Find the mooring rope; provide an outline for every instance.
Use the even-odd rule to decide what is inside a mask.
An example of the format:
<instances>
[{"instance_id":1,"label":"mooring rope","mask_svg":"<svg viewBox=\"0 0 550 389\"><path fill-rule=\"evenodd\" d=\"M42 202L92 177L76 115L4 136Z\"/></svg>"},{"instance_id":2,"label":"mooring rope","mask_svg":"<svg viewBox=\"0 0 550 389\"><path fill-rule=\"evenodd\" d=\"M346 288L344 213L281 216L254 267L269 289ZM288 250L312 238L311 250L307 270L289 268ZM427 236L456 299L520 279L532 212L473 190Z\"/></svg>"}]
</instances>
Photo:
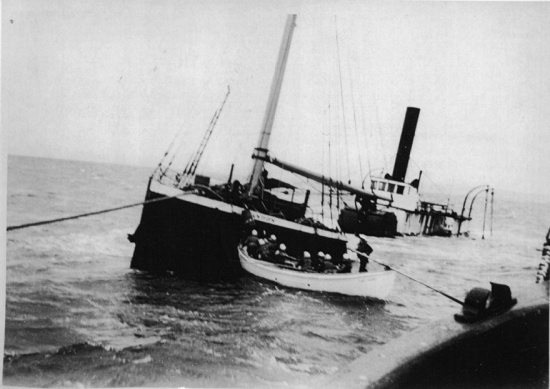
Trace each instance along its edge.
<instances>
[{"instance_id":1,"label":"mooring rope","mask_svg":"<svg viewBox=\"0 0 550 389\"><path fill-rule=\"evenodd\" d=\"M371 258L366 254L362 252L352 249L350 249L350 250L375 262L385 267L394 271L399 274L416 282L438 293L439 293L455 302L463 306L466 304L456 298L449 295L422 282L388 265L378 261Z\"/></svg>"},{"instance_id":2,"label":"mooring rope","mask_svg":"<svg viewBox=\"0 0 550 389\"><path fill-rule=\"evenodd\" d=\"M50 224L68 220L91 216L115 211L156 202L179 197L190 194L192 194L188 192L172 196L163 197L154 199L113 208L71 216L60 218L48 220L25 224L14 226L8 226L6 231L11 231L21 229L42 225Z\"/></svg>"}]
</instances>

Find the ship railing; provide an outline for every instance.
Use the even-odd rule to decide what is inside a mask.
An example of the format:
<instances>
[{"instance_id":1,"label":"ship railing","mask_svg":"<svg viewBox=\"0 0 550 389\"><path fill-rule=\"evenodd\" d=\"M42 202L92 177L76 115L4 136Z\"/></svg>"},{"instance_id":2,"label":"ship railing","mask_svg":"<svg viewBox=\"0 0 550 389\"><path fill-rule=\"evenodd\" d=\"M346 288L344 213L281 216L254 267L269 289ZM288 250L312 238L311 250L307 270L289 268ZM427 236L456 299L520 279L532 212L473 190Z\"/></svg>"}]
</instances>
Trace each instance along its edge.
<instances>
[{"instance_id":1,"label":"ship railing","mask_svg":"<svg viewBox=\"0 0 550 389\"><path fill-rule=\"evenodd\" d=\"M424 201L420 201L420 207L421 211L430 212L432 212L451 213L451 211L449 205L443 204Z\"/></svg>"}]
</instances>

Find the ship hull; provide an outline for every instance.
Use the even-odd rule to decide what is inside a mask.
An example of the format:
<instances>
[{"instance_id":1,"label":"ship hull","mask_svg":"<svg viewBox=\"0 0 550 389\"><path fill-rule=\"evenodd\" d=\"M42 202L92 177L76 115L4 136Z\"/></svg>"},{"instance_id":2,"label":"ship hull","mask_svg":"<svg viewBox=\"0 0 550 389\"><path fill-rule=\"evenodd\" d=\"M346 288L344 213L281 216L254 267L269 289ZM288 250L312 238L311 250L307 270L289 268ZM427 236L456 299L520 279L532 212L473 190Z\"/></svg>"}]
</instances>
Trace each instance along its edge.
<instances>
[{"instance_id":1,"label":"ship hull","mask_svg":"<svg viewBox=\"0 0 550 389\"><path fill-rule=\"evenodd\" d=\"M191 279L218 279L231 278L239 275L238 259L231 245L239 241L241 229L241 216L237 213L219 211L215 208L188 199L174 198L148 204L144 206L140 223L133 237L135 248L131 264L131 268L155 272L171 271L180 276ZM147 200L164 197L165 195L148 189Z\"/></svg>"},{"instance_id":2,"label":"ship hull","mask_svg":"<svg viewBox=\"0 0 550 389\"><path fill-rule=\"evenodd\" d=\"M364 234L369 236L392 237L397 234L397 218L393 213L389 212L363 213L351 208L344 208L341 212L338 221L340 227L344 232L349 233Z\"/></svg>"},{"instance_id":3,"label":"ship hull","mask_svg":"<svg viewBox=\"0 0 550 389\"><path fill-rule=\"evenodd\" d=\"M346 233L363 234L371 236L390 237L408 235L451 236L457 234L457 229L458 223L457 219L453 219L453 223L449 226L449 216L441 213L411 212L403 210L394 209L390 210L380 210L372 212L365 212L348 207L346 207L340 213L338 222L341 229Z\"/></svg>"},{"instance_id":4,"label":"ship hull","mask_svg":"<svg viewBox=\"0 0 550 389\"><path fill-rule=\"evenodd\" d=\"M140 224L130 239L136 244L131 264L131 268L153 272L170 272L187 279L212 280L233 279L243 274L236 249L245 232L243 216L243 208L226 202L205 197L191 192L187 193L175 188L168 187L153 181L147 190L146 201L169 196L178 196L144 205ZM265 231L268 235L275 234L280 242L285 243L291 253L298 255L305 251L321 250L335 256L342 256L346 251L346 240L343 234L313 228L275 217L251 211L254 228L261 232Z\"/></svg>"}]
</instances>

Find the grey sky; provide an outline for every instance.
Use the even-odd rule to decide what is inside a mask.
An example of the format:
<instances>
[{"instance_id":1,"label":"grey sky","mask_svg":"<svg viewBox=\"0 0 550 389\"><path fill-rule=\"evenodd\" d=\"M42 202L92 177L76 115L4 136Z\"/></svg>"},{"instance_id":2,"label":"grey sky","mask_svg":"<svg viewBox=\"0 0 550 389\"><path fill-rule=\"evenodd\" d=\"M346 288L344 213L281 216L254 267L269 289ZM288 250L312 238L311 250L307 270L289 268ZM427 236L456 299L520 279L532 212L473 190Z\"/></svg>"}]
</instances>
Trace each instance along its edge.
<instances>
[{"instance_id":1,"label":"grey sky","mask_svg":"<svg viewBox=\"0 0 550 389\"><path fill-rule=\"evenodd\" d=\"M155 166L179 129L184 129L188 153L195 150L211 117L223 99L228 84L233 89L204 158L202 170L228 174L230 163L236 163L236 172L244 177L250 167L250 156L257 139L287 13L298 13L297 25L274 129L272 148L275 155L321 173L333 173L356 181L371 168L391 169L407 105L421 108L411 165L412 176L420 169L441 187L470 187L488 183L499 189L547 194L550 190L549 167L550 128L550 3L533 3L351 2L183 1L20 1L3 1L2 24L2 129L8 142L8 152L14 154ZM336 31L339 39L343 91L339 89ZM339 167L329 167L327 141L331 140L331 164L338 160ZM345 127L347 139L333 135Z\"/></svg>"}]
</instances>

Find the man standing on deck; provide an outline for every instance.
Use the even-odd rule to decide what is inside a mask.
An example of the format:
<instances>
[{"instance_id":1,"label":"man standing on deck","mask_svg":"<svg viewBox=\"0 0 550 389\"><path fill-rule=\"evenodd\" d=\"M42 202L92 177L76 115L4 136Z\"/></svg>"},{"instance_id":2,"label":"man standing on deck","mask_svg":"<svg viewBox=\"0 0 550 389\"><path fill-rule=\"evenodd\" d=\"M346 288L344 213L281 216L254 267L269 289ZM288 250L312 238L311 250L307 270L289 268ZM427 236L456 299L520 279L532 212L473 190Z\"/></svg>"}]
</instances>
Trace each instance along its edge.
<instances>
[{"instance_id":1,"label":"man standing on deck","mask_svg":"<svg viewBox=\"0 0 550 389\"><path fill-rule=\"evenodd\" d=\"M368 271L366 267L368 263L368 258L369 256L373 251L372 247L368 244L365 235L360 234L359 237L360 241L356 250L363 254L358 255L360 262L359 272L366 272Z\"/></svg>"}]
</instances>

